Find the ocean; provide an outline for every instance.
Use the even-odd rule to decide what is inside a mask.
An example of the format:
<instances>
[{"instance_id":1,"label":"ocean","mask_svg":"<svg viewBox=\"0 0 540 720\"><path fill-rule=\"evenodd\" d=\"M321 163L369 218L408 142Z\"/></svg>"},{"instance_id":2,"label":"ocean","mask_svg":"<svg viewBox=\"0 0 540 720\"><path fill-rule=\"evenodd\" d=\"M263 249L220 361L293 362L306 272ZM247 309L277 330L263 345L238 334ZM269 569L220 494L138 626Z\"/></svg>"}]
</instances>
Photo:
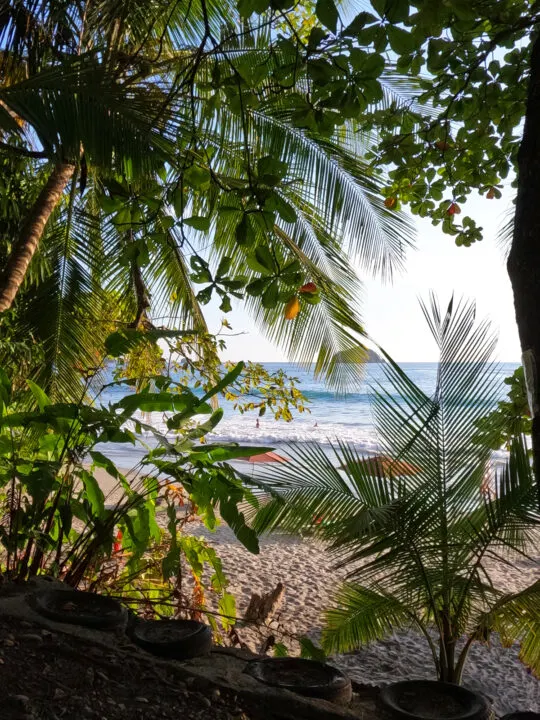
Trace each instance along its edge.
<instances>
[{"instance_id":1,"label":"ocean","mask_svg":"<svg viewBox=\"0 0 540 720\"><path fill-rule=\"evenodd\" d=\"M232 403L222 402L224 417L213 433L207 436L207 442L232 442L278 448L288 442L304 442L315 441L325 446L337 439L353 444L360 453L375 453L378 449L378 439L374 428L370 399L374 385L385 381L382 365L373 363L366 365L364 381L358 391L344 396L337 395L325 386L323 381L315 380L311 370L300 369L297 365L284 363L266 363L265 367L270 372L282 368L287 374L298 378L300 382L298 386L309 401L309 412L294 415L292 422L277 421L268 413L259 420L259 428L256 427L258 412L249 412L243 415L233 409ZM402 363L401 367L422 390L429 394L434 391L437 371L437 363ZM131 468L142 457L144 450L123 444L109 444L101 447L120 468ZM497 368L501 399L506 395L508 388L503 381L519 366L514 363L501 363ZM123 386L107 388L100 398L103 403L118 401L127 391ZM152 413L149 421L157 429L166 432L165 418L159 413ZM151 445L151 436L140 438Z\"/></svg>"}]
</instances>

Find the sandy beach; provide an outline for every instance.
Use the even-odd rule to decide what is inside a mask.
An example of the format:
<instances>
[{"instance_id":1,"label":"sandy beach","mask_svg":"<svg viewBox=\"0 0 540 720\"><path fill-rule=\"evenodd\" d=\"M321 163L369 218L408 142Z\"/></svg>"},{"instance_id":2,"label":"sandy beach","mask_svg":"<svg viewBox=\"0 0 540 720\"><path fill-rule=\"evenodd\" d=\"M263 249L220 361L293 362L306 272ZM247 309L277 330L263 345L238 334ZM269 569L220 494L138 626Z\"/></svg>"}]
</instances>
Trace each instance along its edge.
<instances>
[{"instance_id":1,"label":"sandy beach","mask_svg":"<svg viewBox=\"0 0 540 720\"><path fill-rule=\"evenodd\" d=\"M281 581L286 587L281 607L271 624L272 633L279 637L280 627L292 634L307 634L315 639L320 635L322 611L332 604L333 595L344 573L333 569L330 555L311 541L276 535L262 539L260 555L252 555L239 545L231 531L224 525L212 534L201 526L190 528L190 532L206 537L218 551L230 582L230 591L236 595L239 617L246 611L252 593L265 593L271 590ZM504 648L495 636L489 646L475 644L470 652L463 680L465 686L483 693L493 699L496 713L500 716L515 709L540 711L540 681L533 677L518 659L518 647ZM380 686L400 679L423 678L435 679L431 657L424 638L412 632L403 632L361 650L332 658L332 662L342 669L358 682ZM531 583L539 575L540 561L539 557L537 562L521 562L515 569L506 567L492 572L508 589L517 589ZM284 641L294 651L295 643L284 637Z\"/></svg>"},{"instance_id":2,"label":"sandy beach","mask_svg":"<svg viewBox=\"0 0 540 720\"><path fill-rule=\"evenodd\" d=\"M277 641L283 640L293 654L299 647L293 636L308 635L317 641L322 625L322 612L332 604L334 595L344 573L333 568L331 555L311 540L276 534L262 538L260 555L253 555L243 548L226 525L219 526L215 532L208 531L201 523L187 525L189 533L205 538L217 550L230 583L228 590L236 596L238 617L245 615L252 593L263 594L274 589L279 582L283 583L285 590L281 605L268 627L259 633L240 628L239 635L252 649L257 650L267 636L274 635ZM463 679L465 686L483 693L492 699L498 716L517 709L540 711L540 683L518 660L518 647L504 648L495 636L489 646L475 644L470 652ZM330 660L360 683L380 686L401 679L435 678L430 654L425 639L413 632L400 632L391 637L354 652L334 657ZM515 567L504 566L491 569L496 583L510 591L524 588L540 576L540 554L535 561L520 560ZM103 491L110 492L115 483L101 471L98 475Z\"/></svg>"}]
</instances>

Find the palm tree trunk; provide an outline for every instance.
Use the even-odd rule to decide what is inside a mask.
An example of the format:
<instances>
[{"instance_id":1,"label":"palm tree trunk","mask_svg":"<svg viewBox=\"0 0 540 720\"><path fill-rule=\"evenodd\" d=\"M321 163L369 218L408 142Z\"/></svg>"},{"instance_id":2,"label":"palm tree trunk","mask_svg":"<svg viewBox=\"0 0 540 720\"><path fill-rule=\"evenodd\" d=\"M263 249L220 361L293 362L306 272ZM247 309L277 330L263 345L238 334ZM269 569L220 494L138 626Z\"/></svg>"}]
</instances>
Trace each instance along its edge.
<instances>
[{"instance_id":1,"label":"palm tree trunk","mask_svg":"<svg viewBox=\"0 0 540 720\"><path fill-rule=\"evenodd\" d=\"M12 251L0 278L0 313L10 308L26 275L27 270L42 237L46 225L52 212L58 204L65 188L72 176L75 169L74 164L64 163L59 163L54 168L46 184L41 191L30 211L13 246Z\"/></svg>"},{"instance_id":2,"label":"palm tree trunk","mask_svg":"<svg viewBox=\"0 0 540 720\"><path fill-rule=\"evenodd\" d=\"M507 267L513 289L516 318L522 351L522 358L531 408L533 458L540 502L540 321L539 317L540 299L540 82L540 37L533 43L527 103L523 136L518 155L518 187L512 247L508 259Z\"/></svg>"}]
</instances>

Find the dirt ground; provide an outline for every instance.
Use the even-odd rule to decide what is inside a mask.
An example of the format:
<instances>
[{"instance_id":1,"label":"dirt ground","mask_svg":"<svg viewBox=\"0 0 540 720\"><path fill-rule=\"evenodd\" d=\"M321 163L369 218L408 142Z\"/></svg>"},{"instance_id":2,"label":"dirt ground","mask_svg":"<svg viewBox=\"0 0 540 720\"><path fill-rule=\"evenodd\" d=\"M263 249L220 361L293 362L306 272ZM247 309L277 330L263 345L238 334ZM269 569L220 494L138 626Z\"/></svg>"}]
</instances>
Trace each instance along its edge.
<instances>
[{"instance_id":1,"label":"dirt ground","mask_svg":"<svg viewBox=\"0 0 540 720\"><path fill-rule=\"evenodd\" d=\"M74 720L197 720L209 718L217 720L255 720L256 716L240 707L235 696L193 682L182 683L175 675L129 654L94 646L79 638L61 633L53 633L25 621L0 618L0 716L2 720Z\"/></svg>"}]
</instances>

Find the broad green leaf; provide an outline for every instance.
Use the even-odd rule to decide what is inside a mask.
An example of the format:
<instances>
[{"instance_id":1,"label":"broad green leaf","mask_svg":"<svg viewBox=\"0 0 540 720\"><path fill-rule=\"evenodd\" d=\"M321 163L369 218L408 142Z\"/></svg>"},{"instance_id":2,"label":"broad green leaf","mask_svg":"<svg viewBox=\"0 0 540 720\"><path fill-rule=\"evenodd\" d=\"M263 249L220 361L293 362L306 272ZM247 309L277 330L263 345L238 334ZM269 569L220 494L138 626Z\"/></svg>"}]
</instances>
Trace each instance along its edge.
<instances>
[{"instance_id":1,"label":"broad green leaf","mask_svg":"<svg viewBox=\"0 0 540 720\"><path fill-rule=\"evenodd\" d=\"M211 180L211 176L208 169L195 165L193 165L184 172L184 179L187 184L197 190L205 190L209 188Z\"/></svg>"},{"instance_id":2,"label":"broad green leaf","mask_svg":"<svg viewBox=\"0 0 540 720\"><path fill-rule=\"evenodd\" d=\"M51 400L43 390L35 383L31 380L27 379L27 383L38 404L39 409L42 411L48 406L51 405Z\"/></svg>"},{"instance_id":3,"label":"broad green leaf","mask_svg":"<svg viewBox=\"0 0 540 720\"><path fill-rule=\"evenodd\" d=\"M185 224L199 231L204 232L209 232L211 220L210 217L194 216L183 220L184 224Z\"/></svg>"},{"instance_id":4,"label":"broad green leaf","mask_svg":"<svg viewBox=\"0 0 540 720\"><path fill-rule=\"evenodd\" d=\"M222 419L224 412L222 408L219 408L215 411L214 411L209 419L203 423L198 424L197 426L186 433L186 438L193 439L203 438L208 433L212 432Z\"/></svg>"},{"instance_id":5,"label":"broad green leaf","mask_svg":"<svg viewBox=\"0 0 540 720\"><path fill-rule=\"evenodd\" d=\"M273 281L269 285L264 292L262 296L262 306L267 309L275 308L278 303L279 299L279 286L277 281Z\"/></svg>"},{"instance_id":6,"label":"broad green leaf","mask_svg":"<svg viewBox=\"0 0 540 720\"><path fill-rule=\"evenodd\" d=\"M104 495L94 475L85 470L80 470L78 474L84 486L84 493L92 508L94 514L98 517L102 517L105 509L104 500Z\"/></svg>"},{"instance_id":7,"label":"broad green leaf","mask_svg":"<svg viewBox=\"0 0 540 720\"><path fill-rule=\"evenodd\" d=\"M239 377L245 366L245 362L240 361L212 388L208 391L202 399L201 402L206 402L224 389L229 385L230 385Z\"/></svg>"},{"instance_id":8,"label":"broad green leaf","mask_svg":"<svg viewBox=\"0 0 540 720\"><path fill-rule=\"evenodd\" d=\"M120 474L115 464L107 457L102 453L98 451L92 450L89 453L92 459L94 465L101 468L106 470L107 473L116 479L118 479Z\"/></svg>"},{"instance_id":9,"label":"broad green leaf","mask_svg":"<svg viewBox=\"0 0 540 720\"><path fill-rule=\"evenodd\" d=\"M232 257L224 256L220 261L216 273L216 277L220 278L225 277L228 273L231 267L232 263Z\"/></svg>"},{"instance_id":10,"label":"broad green leaf","mask_svg":"<svg viewBox=\"0 0 540 720\"><path fill-rule=\"evenodd\" d=\"M417 43L411 33L397 26L389 25L387 28L388 40L393 51L401 55L412 53L416 48Z\"/></svg>"},{"instance_id":11,"label":"broad green leaf","mask_svg":"<svg viewBox=\"0 0 540 720\"><path fill-rule=\"evenodd\" d=\"M263 184L274 186L278 184L286 174L288 169L287 163L278 158L280 157L266 156L257 160L257 173L260 180Z\"/></svg>"},{"instance_id":12,"label":"broad green leaf","mask_svg":"<svg viewBox=\"0 0 540 720\"><path fill-rule=\"evenodd\" d=\"M195 459L200 459L212 462L222 462L230 460L239 459L271 451L272 448L265 447L243 446L237 445L233 443L229 444L222 444L208 443L203 445L193 447L188 453Z\"/></svg>"},{"instance_id":13,"label":"broad green leaf","mask_svg":"<svg viewBox=\"0 0 540 720\"><path fill-rule=\"evenodd\" d=\"M337 8L334 0L317 0L315 12L317 17L323 25L330 29L334 33L336 33L339 16Z\"/></svg>"},{"instance_id":14,"label":"broad green leaf","mask_svg":"<svg viewBox=\"0 0 540 720\"><path fill-rule=\"evenodd\" d=\"M231 301L229 296L225 294L222 298L222 301L219 307L219 308L222 312L227 313L231 311L232 309Z\"/></svg>"},{"instance_id":15,"label":"broad green leaf","mask_svg":"<svg viewBox=\"0 0 540 720\"><path fill-rule=\"evenodd\" d=\"M142 412L148 412L159 411L163 412L170 411L184 411L189 408L194 408L201 403L198 397L186 389L183 393L164 392L154 393L149 392L141 393L137 393L126 396L116 403L115 407L121 408L129 413L133 413L136 409Z\"/></svg>"},{"instance_id":16,"label":"broad green leaf","mask_svg":"<svg viewBox=\"0 0 540 720\"><path fill-rule=\"evenodd\" d=\"M12 391L11 382L8 375L2 367L0 367L0 416L2 415L3 409L9 405L11 401L11 393Z\"/></svg>"},{"instance_id":17,"label":"broad green leaf","mask_svg":"<svg viewBox=\"0 0 540 720\"><path fill-rule=\"evenodd\" d=\"M274 272L274 259L271 251L268 246L260 245L255 248L255 257L258 263L266 270L270 272Z\"/></svg>"},{"instance_id":18,"label":"broad green leaf","mask_svg":"<svg viewBox=\"0 0 540 720\"><path fill-rule=\"evenodd\" d=\"M218 612L222 615L228 620L228 624L234 624L236 617L236 603L234 595L225 592L219 600L218 605Z\"/></svg>"},{"instance_id":19,"label":"broad green leaf","mask_svg":"<svg viewBox=\"0 0 540 720\"><path fill-rule=\"evenodd\" d=\"M396 23L405 22L409 16L409 0L386 0L385 11L386 18L392 23Z\"/></svg>"}]
</instances>

